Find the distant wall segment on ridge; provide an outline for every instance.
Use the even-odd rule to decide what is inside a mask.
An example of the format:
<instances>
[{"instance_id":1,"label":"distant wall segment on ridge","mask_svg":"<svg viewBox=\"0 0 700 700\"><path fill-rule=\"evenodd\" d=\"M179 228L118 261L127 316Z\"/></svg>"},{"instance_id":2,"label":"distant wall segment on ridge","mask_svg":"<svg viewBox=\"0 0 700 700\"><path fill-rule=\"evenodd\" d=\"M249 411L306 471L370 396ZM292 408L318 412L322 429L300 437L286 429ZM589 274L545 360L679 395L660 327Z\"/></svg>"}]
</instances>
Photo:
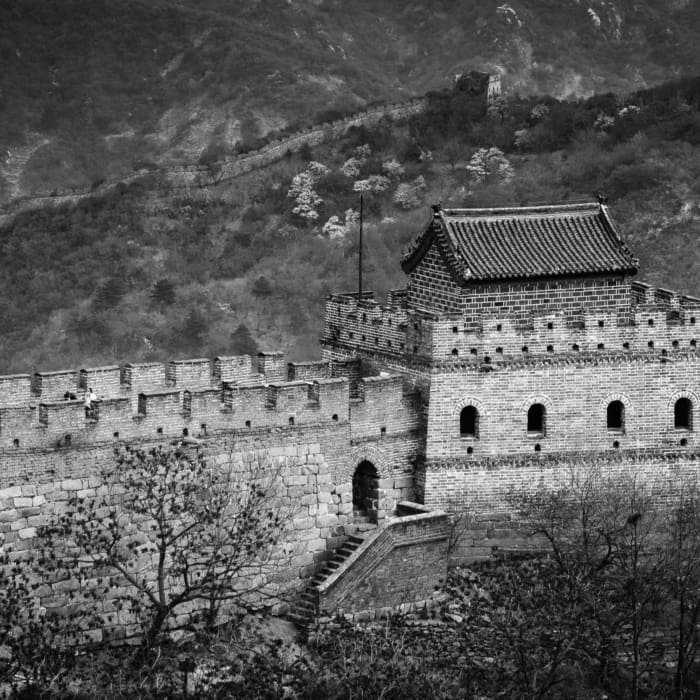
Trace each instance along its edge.
<instances>
[{"instance_id":1,"label":"distant wall segment on ridge","mask_svg":"<svg viewBox=\"0 0 700 700\"><path fill-rule=\"evenodd\" d=\"M259 149L226 159L213 167L220 171L214 175L210 167L193 164L167 166L156 170L125 171L122 175L95 187L72 187L37 193L33 196L16 199L0 207L0 225L7 224L15 214L34 209L76 203L85 197L103 196L121 183L127 185L153 172L167 176L173 185L206 187L242 175L280 160L289 152L297 152L306 145L315 146L343 136L352 126L371 126L386 118L402 120L426 110L427 98L413 98L404 102L380 105L340 120L307 128L288 137L272 141Z\"/></svg>"}]
</instances>

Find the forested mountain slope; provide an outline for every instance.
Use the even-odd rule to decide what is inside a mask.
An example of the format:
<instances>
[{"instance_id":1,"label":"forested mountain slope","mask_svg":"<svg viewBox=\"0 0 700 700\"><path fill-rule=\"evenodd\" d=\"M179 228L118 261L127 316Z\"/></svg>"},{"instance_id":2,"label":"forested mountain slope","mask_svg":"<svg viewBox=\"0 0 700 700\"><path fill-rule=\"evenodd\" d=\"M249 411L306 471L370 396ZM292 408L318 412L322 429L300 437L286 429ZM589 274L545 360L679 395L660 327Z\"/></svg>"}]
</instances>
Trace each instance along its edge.
<instances>
[{"instance_id":1,"label":"forested mountain slope","mask_svg":"<svg viewBox=\"0 0 700 700\"><path fill-rule=\"evenodd\" d=\"M66 185L87 185L148 162L196 162L206 149L222 155L267 134L361 109L369 103L398 99L449 85L454 74L473 68L499 73L510 92L581 96L611 90L620 93L700 70L700 7L689 0L514 0L510 2L359 0L14 0L0 3L0 203L16 196Z\"/></svg>"},{"instance_id":2,"label":"forested mountain slope","mask_svg":"<svg viewBox=\"0 0 700 700\"><path fill-rule=\"evenodd\" d=\"M430 93L426 111L401 124L386 119L373 128L352 128L345 138L297 154L233 180L203 187L175 188L157 171L75 206L21 214L0 231L0 324L0 373L177 357L255 352L257 348L281 349L297 360L317 356L325 294L355 289L357 257L357 213L360 193L365 196L366 286L380 294L406 283L398 264L400 252L428 221L430 203L463 206L590 200L604 190L624 236L641 260L643 280L700 296L700 260L696 254L700 227L700 78L670 83L623 97L606 94L572 102L548 97L504 97L487 110L485 97L457 88Z\"/></svg>"}]
</instances>

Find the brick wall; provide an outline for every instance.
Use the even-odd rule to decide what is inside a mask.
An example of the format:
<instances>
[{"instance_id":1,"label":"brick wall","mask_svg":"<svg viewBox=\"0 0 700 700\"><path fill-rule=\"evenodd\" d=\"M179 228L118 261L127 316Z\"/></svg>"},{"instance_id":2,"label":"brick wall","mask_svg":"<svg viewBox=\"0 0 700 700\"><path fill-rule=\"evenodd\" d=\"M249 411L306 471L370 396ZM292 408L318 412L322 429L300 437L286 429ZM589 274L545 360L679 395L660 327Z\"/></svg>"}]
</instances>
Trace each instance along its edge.
<instances>
[{"instance_id":1,"label":"brick wall","mask_svg":"<svg viewBox=\"0 0 700 700\"><path fill-rule=\"evenodd\" d=\"M401 378L370 379L366 389L360 361L352 359L323 362L286 364L282 353L260 353L254 370L249 356L216 358L213 364L209 359L181 360L168 363L145 363L44 373L38 372L33 379L28 375L0 376L0 385L6 389L0 396L0 449L36 448L142 439L174 439L184 436L195 437L220 432L326 424L331 427L351 421L351 400L358 428L352 439L357 442L413 433L418 424L414 400L404 393ZM89 386L99 396L90 415L83 409L82 396ZM76 401L63 401L66 390L79 396ZM369 423L382 421L383 433Z\"/></svg>"},{"instance_id":2,"label":"brick wall","mask_svg":"<svg viewBox=\"0 0 700 700\"><path fill-rule=\"evenodd\" d=\"M446 312L460 312L463 307L463 293L461 288L450 275L444 258L434 244L423 258L421 262L409 276L407 288L408 305L413 309Z\"/></svg>"},{"instance_id":3,"label":"brick wall","mask_svg":"<svg viewBox=\"0 0 700 700\"><path fill-rule=\"evenodd\" d=\"M213 377L211 360L204 358L199 359L191 359L175 361L169 361L167 368L167 380L178 387L189 389L201 389L210 387L217 378Z\"/></svg>"},{"instance_id":4,"label":"brick wall","mask_svg":"<svg viewBox=\"0 0 700 700\"><path fill-rule=\"evenodd\" d=\"M32 377L27 374L0 376L0 405L4 407L15 406L26 406L35 400L35 396L32 393Z\"/></svg>"},{"instance_id":5,"label":"brick wall","mask_svg":"<svg viewBox=\"0 0 700 700\"><path fill-rule=\"evenodd\" d=\"M386 607L393 607L430 598L441 581L445 579L447 571L446 549L448 530L447 515L441 511L432 512L419 506L404 509L399 511L407 514L391 519L382 530L367 538L359 548L345 562L342 569L328 578L319 588L319 607L321 614L354 612Z\"/></svg>"},{"instance_id":6,"label":"brick wall","mask_svg":"<svg viewBox=\"0 0 700 700\"><path fill-rule=\"evenodd\" d=\"M86 369L80 369L79 382L80 396L91 387L96 396L101 398L108 399L116 398L122 396L121 368L118 365L110 366Z\"/></svg>"},{"instance_id":7,"label":"brick wall","mask_svg":"<svg viewBox=\"0 0 700 700\"><path fill-rule=\"evenodd\" d=\"M222 356L215 358L213 368L213 374L216 379L221 382L235 382L250 379L254 374L253 369L252 358L248 355L240 356Z\"/></svg>"},{"instance_id":8,"label":"brick wall","mask_svg":"<svg viewBox=\"0 0 700 700\"><path fill-rule=\"evenodd\" d=\"M47 402L61 400L66 392L78 393L78 372L74 370L67 371L40 372L34 373L32 392L42 401Z\"/></svg>"},{"instance_id":9,"label":"brick wall","mask_svg":"<svg viewBox=\"0 0 700 700\"><path fill-rule=\"evenodd\" d=\"M455 365L432 374L425 455L428 459L455 458L477 461L487 456L559 452L600 451L635 448L692 450L700 444L697 437L700 419L700 359L694 352L671 356L630 355L621 357L590 354L576 358L504 363L483 366ZM677 399L688 397L692 405L690 429L675 427L674 407ZM474 406L478 414L477 434L466 437L460 433L460 413L467 406ZM533 403L545 406L544 431L528 431L527 413ZM613 401L621 401L624 406L623 429L607 427L607 407Z\"/></svg>"},{"instance_id":10,"label":"brick wall","mask_svg":"<svg viewBox=\"0 0 700 700\"><path fill-rule=\"evenodd\" d=\"M592 453L536 455L503 457L471 462L457 459L429 462L424 465L425 492L424 503L431 507L448 507L452 510L466 508L473 514L513 514L518 494L529 493L542 489L556 489L568 485L574 473L579 472L583 474L596 470L608 478L634 478L650 487L657 485L672 493L674 486L697 478L700 456L698 451L627 450L596 454Z\"/></svg>"},{"instance_id":11,"label":"brick wall","mask_svg":"<svg viewBox=\"0 0 700 700\"><path fill-rule=\"evenodd\" d=\"M263 573L274 587L286 585L315 570L318 554L326 552L329 542L343 534L345 526L352 522L352 511L342 513L334 502L329 460L338 459L332 436L309 433L302 436L291 432L286 435L236 439L222 438L205 441L204 448L210 464L231 470L234 478L248 478L253 474L268 475L277 508L289 521L276 556L279 566ZM47 523L55 515L64 512L69 498L76 495L90 497L102 484L99 475L100 468L108 468L114 457L110 447L53 451L17 452L16 457L29 479L0 488L0 538L17 556L33 546L37 527ZM68 594L59 584L43 586L40 603L50 609L59 609L67 604ZM118 591L110 593L111 602L117 604ZM6 458L3 464L5 476L11 466ZM46 478L51 464L53 475ZM44 478L36 478L40 470ZM323 437L323 443L313 440Z\"/></svg>"}]
</instances>

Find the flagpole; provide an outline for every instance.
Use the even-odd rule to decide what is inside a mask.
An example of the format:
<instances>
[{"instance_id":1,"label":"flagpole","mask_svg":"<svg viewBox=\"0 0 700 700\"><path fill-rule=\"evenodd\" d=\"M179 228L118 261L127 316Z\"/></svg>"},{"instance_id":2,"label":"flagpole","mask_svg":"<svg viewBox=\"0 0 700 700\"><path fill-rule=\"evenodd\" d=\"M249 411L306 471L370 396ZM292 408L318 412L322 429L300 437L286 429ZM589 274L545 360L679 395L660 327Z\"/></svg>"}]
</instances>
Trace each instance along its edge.
<instances>
[{"instance_id":1,"label":"flagpole","mask_svg":"<svg viewBox=\"0 0 700 700\"><path fill-rule=\"evenodd\" d=\"M362 271L363 265L362 266L363 244L363 195L360 195L360 216L359 239L359 250L358 273L358 305L362 297L363 287Z\"/></svg>"}]
</instances>

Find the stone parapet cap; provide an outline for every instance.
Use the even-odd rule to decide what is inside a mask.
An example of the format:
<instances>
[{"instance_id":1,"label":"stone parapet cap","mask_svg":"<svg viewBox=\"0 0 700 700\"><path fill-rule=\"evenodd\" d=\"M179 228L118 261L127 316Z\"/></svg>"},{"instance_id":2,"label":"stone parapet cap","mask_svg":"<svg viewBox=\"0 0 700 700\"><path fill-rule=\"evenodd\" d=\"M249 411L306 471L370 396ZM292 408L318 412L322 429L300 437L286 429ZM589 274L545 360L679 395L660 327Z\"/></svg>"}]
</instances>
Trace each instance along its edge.
<instances>
[{"instance_id":1,"label":"stone parapet cap","mask_svg":"<svg viewBox=\"0 0 700 700\"><path fill-rule=\"evenodd\" d=\"M83 400L79 399L74 400L64 400L44 401L40 401L38 405L41 407L50 408L72 408L76 406L83 406L84 404ZM92 403L96 403L101 400L97 399Z\"/></svg>"},{"instance_id":2,"label":"stone parapet cap","mask_svg":"<svg viewBox=\"0 0 700 700\"><path fill-rule=\"evenodd\" d=\"M150 397L167 396L178 395L184 390L176 389L164 389L160 390L145 391L139 392L139 396Z\"/></svg>"},{"instance_id":3,"label":"stone parapet cap","mask_svg":"<svg viewBox=\"0 0 700 700\"><path fill-rule=\"evenodd\" d=\"M212 361L208 358L195 358L191 359L171 360L167 363L170 365L178 365L176 366L186 365L184 366L191 365L209 363Z\"/></svg>"},{"instance_id":4,"label":"stone parapet cap","mask_svg":"<svg viewBox=\"0 0 700 700\"><path fill-rule=\"evenodd\" d=\"M322 378L310 380L312 383L317 384L321 386L340 385L349 383L349 379L346 377L336 377L332 378Z\"/></svg>"}]
</instances>

